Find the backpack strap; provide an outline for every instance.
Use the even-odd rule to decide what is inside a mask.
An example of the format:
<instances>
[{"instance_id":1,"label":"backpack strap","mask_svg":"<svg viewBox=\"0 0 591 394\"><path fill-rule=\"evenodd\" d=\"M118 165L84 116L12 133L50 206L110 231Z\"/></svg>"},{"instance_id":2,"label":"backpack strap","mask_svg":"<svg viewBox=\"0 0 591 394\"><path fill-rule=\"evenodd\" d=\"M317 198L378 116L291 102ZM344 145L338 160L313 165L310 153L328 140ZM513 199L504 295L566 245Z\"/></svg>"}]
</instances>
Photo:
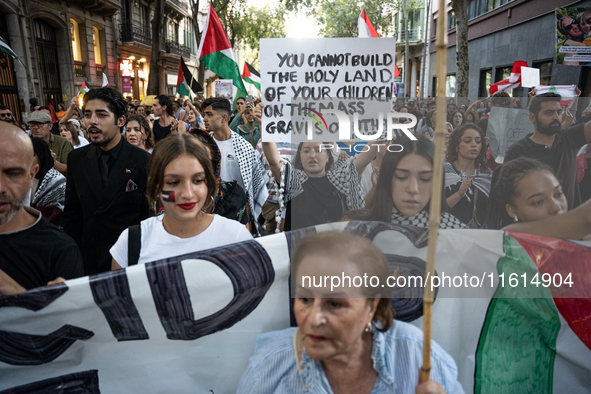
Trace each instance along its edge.
<instances>
[{"instance_id":1,"label":"backpack strap","mask_svg":"<svg viewBox=\"0 0 591 394\"><path fill-rule=\"evenodd\" d=\"M141 246L141 225L139 224L137 225L133 225L128 228L128 267L138 264L140 254Z\"/></svg>"}]
</instances>

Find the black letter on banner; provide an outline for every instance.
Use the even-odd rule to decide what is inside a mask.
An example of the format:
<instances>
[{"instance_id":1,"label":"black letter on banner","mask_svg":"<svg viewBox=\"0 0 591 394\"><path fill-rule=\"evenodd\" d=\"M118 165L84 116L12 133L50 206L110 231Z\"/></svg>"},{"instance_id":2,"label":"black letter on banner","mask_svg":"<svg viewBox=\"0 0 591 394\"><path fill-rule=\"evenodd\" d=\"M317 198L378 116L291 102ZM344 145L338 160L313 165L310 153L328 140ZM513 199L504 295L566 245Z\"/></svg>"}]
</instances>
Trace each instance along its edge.
<instances>
[{"instance_id":1,"label":"black letter on banner","mask_svg":"<svg viewBox=\"0 0 591 394\"><path fill-rule=\"evenodd\" d=\"M93 332L86 330L82 328L69 325L64 325L63 327L47 335L34 335L10 332L0 330L0 361L12 365L39 365L51 362L62 354L77 340L86 340L94 336Z\"/></svg>"},{"instance_id":2,"label":"black letter on banner","mask_svg":"<svg viewBox=\"0 0 591 394\"><path fill-rule=\"evenodd\" d=\"M257 307L264 297L274 280L274 268L270 258L262 246L257 241L247 241L217 249L183 255L178 257L178 261L169 260L146 264L146 269L151 289L158 314L169 339L184 340L194 340L228 328L245 318ZM196 259L209 261L217 266L225 272L231 281L234 291L234 296L231 302L221 310L211 315L195 321L191 302L182 268L181 260Z\"/></svg>"},{"instance_id":3,"label":"black letter on banner","mask_svg":"<svg viewBox=\"0 0 591 394\"><path fill-rule=\"evenodd\" d=\"M42 309L49 305L69 290L65 283L60 283L47 287L36 288L20 294L12 296L0 296L0 307L19 307L34 311L37 311Z\"/></svg>"},{"instance_id":4,"label":"black letter on banner","mask_svg":"<svg viewBox=\"0 0 591 394\"><path fill-rule=\"evenodd\" d=\"M100 394L98 378L98 370L87 370L89 371L78 372L51 378L8 389L0 392L0 394L77 394Z\"/></svg>"},{"instance_id":5,"label":"black letter on banner","mask_svg":"<svg viewBox=\"0 0 591 394\"><path fill-rule=\"evenodd\" d=\"M131 295L127 276L125 270L116 270L96 276L90 277L90 285L95 303L100 307L108 323L115 338L119 341L150 339L146 331L141 318L136 308Z\"/></svg>"}]
</instances>

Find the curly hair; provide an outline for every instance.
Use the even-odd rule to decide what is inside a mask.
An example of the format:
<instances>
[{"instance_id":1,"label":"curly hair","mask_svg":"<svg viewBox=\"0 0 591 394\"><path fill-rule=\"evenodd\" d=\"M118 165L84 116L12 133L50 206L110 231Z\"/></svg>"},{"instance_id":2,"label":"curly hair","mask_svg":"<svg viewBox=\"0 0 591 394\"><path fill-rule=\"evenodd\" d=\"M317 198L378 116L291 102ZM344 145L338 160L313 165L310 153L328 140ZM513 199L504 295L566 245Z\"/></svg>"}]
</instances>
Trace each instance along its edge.
<instances>
[{"instance_id":1,"label":"curly hair","mask_svg":"<svg viewBox=\"0 0 591 394\"><path fill-rule=\"evenodd\" d=\"M474 162L475 168L479 168L483 170L486 168L486 153L488 149L488 145L485 139L485 136L481 128L474 124L470 123L466 123L458 127L450 134L446 154L446 161L453 163L458 159L458 150L461 139L465 131L471 129L476 130L479 134L481 138L482 144L480 152Z\"/></svg>"}]
</instances>

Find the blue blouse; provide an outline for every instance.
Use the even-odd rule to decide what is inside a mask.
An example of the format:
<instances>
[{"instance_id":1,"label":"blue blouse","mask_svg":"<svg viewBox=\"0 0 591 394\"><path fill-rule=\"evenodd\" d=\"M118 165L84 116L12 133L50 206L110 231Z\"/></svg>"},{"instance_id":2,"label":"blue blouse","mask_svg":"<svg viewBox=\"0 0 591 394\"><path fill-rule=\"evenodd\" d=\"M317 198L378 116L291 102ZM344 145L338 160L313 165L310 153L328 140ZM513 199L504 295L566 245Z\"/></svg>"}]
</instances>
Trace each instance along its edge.
<instances>
[{"instance_id":1,"label":"blue blouse","mask_svg":"<svg viewBox=\"0 0 591 394\"><path fill-rule=\"evenodd\" d=\"M281 393L306 394L333 394L320 362L310 358L304 348L301 363L301 380L297 371L293 341L295 327L284 330L271 332L259 335L256 340L254 353L247 369L240 381L237 393L277 394ZM403 394L401 393L414 394L422 361L422 350L423 334L421 330L410 324L394 320L393 325L385 334L374 329L372 354L373 366L378 375L372 394L390 393ZM433 340L431 350L431 370L430 379L441 384L445 389L447 394L464 394L463 390L457 379L457 367L454 360ZM306 388L302 384L302 380Z\"/></svg>"}]
</instances>

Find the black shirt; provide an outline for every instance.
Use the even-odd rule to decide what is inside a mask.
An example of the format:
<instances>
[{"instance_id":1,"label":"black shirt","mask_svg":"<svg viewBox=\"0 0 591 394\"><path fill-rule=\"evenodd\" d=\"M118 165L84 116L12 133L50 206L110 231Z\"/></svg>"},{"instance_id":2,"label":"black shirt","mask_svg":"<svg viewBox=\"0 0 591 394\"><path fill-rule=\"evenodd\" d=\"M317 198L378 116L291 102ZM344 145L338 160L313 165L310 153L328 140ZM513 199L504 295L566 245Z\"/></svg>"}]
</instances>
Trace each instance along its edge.
<instances>
[{"instance_id":1,"label":"black shirt","mask_svg":"<svg viewBox=\"0 0 591 394\"><path fill-rule=\"evenodd\" d=\"M171 129L172 123L169 125L165 127L161 126L159 122L161 120L159 119L154 122L153 127L153 132L155 140L155 142L157 142L161 140L171 134Z\"/></svg>"},{"instance_id":2,"label":"black shirt","mask_svg":"<svg viewBox=\"0 0 591 394\"><path fill-rule=\"evenodd\" d=\"M562 189L567 198L569 209L572 209L581 204L577 175L576 156L581 147L587 144L584 132L584 123L561 131L555 134L555 140L550 149L545 145L535 143L529 138L534 134L530 134L521 140L515 143L507 150L504 161L507 162L516 158L525 157L536 159L550 166L554 171L562 186Z\"/></svg>"},{"instance_id":3,"label":"black shirt","mask_svg":"<svg viewBox=\"0 0 591 394\"><path fill-rule=\"evenodd\" d=\"M113 168L121 150L123 145L123 141L124 137L122 135L118 144L110 150L108 151L111 157L107 160L107 165L109 169L109 176ZM101 167L101 157L105 151L98 146L95 145L94 148L96 151L99 162L99 170Z\"/></svg>"},{"instance_id":4,"label":"black shirt","mask_svg":"<svg viewBox=\"0 0 591 394\"><path fill-rule=\"evenodd\" d=\"M31 227L18 231L0 234L0 268L8 275L27 290L45 285L49 282L59 277L66 279L71 279L83 276L83 265L81 253L73 239L53 225L42 219L38 211L26 207L27 212L39 219Z\"/></svg>"},{"instance_id":5,"label":"black shirt","mask_svg":"<svg viewBox=\"0 0 591 394\"><path fill-rule=\"evenodd\" d=\"M287 205L285 226L284 227L285 231L294 230L321 224L338 221L344 216L347 211L346 202L346 196L340 194L337 190L330 182L326 176L318 178L309 178L302 184L303 192L289 201Z\"/></svg>"},{"instance_id":6,"label":"black shirt","mask_svg":"<svg viewBox=\"0 0 591 394\"><path fill-rule=\"evenodd\" d=\"M475 193L477 189L476 185L472 184L466 193L466 195L459 200L454 207L450 209L449 213L457 218L465 224L469 223L473 216L474 202ZM476 204L476 218L480 228L484 225L486 217L486 213L488 202L488 197L482 190L478 190L478 194ZM462 183L459 182L445 188L445 197L448 198L459 191ZM453 167L457 174L461 174Z\"/></svg>"}]
</instances>

